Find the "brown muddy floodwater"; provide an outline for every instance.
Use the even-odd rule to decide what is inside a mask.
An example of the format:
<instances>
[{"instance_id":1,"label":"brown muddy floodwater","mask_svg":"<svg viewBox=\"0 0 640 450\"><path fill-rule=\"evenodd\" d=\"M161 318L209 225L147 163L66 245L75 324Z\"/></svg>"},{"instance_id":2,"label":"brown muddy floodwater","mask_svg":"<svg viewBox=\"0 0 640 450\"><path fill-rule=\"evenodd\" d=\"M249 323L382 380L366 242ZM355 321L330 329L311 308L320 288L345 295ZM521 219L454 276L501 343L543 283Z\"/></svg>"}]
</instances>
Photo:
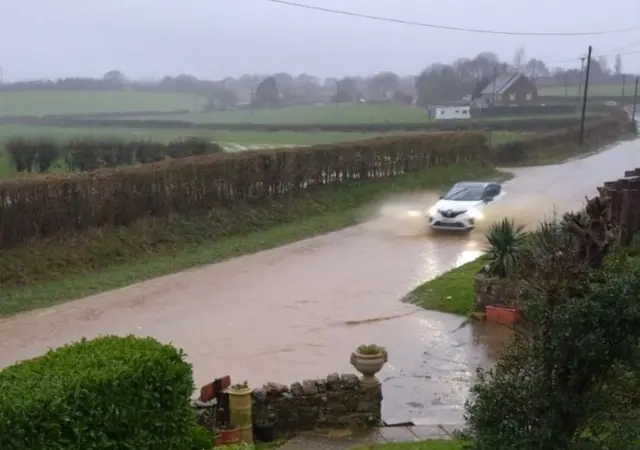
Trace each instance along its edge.
<instances>
[{"instance_id":1,"label":"brown muddy floodwater","mask_svg":"<svg viewBox=\"0 0 640 450\"><path fill-rule=\"evenodd\" d=\"M422 223L404 219L408 210L429 207L430 195L390 200L381 206L375 218L365 224L287 246L180 273L40 311L26 313L0 321L0 367L37 355L50 348L98 334L148 335L184 348L193 366L197 387L225 373L257 385L270 381L287 382L324 376L332 372L352 372L348 355L360 343L376 343L388 347L390 360L380 376L383 381L385 419L392 421L418 418L421 423L458 423L462 418L462 408L477 366L490 365L506 336L504 328L460 328L462 318L424 310L398 301L413 287L479 255L484 245L482 230L468 236L439 236L426 233ZM578 205L603 182L623 176L624 171L640 165L640 141L623 143L595 156L561 165L513 170L517 177L505 185L508 200L492 212L492 219L508 215L521 223L533 223L556 207L561 211Z\"/></svg>"}]
</instances>

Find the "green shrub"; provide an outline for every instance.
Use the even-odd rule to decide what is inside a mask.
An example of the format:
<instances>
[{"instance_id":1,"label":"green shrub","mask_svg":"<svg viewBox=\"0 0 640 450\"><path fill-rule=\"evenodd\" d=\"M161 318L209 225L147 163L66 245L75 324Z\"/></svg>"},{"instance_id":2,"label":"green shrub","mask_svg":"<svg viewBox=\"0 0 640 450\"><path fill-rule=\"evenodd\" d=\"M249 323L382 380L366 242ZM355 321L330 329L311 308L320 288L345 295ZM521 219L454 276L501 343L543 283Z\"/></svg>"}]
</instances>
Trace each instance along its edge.
<instances>
[{"instance_id":1,"label":"green shrub","mask_svg":"<svg viewBox=\"0 0 640 450\"><path fill-rule=\"evenodd\" d=\"M15 170L20 173L27 172L31 173L33 171L36 160L36 149L29 140L18 138L9 141L6 145L6 150L12 165Z\"/></svg>"},{"instance_id":2,"label":"green shrub","mask_svg":"<svg viewBox=\"0 0 640 450\"><path fill-rule=\"evenodd\" d=\"M16 172L31 172L35 171L43 173L49 170L54 164L60 155L60 149L57 143L45 137L40 137L33 140L18 138L12 139L7 142L5 149L10 158L11 163Z\"/></svg>"},{"instance_id":3,"label":"green shrub","mask_svg":"<svg viewBox=\"0 0 640 450\"><path fill-rule=\"evenodd\" d=\"M487 250L486 257L489 261L488 268L489 275L503 278L516 273L520 266L520 262L527 236L522 225L517 225L511 220L504 218L504 219L491 225L486 235L487 239Z\"/></svg>"},{"instance_id":4,"label":"green shrub","mask_svg":"<svg viewBox=\"0 0 640 450\"><path fill-rule=\"evenodd\" d=\"M613 254L606 260L602 270L594 271L585 265L585 256L581 259L576 245L570 245L569 237L563 237L563 224L558 221L541 227L532 233L530 245L537 248L527 252L525 258L534 258L536 272L528 273L526 295L521 302L527 322L505 354L491 371L480 371L467 404L467 434L474 437L473 450L493 449L616 450L637 449L640 441L640 416L636 401L640 379L638 367L640 352L640 309L637 304L640 287L640 268L637 261Z\"/></svg>"},{"instance_id":5,"label":"green shrub","mask_svg":"<svg viewBox=\"0 0 640 450\"><path fill-rule=\"evenodd\" d=\"M63 450L123 449L194 450L203 448L205 438L195 424L195 415L188 401L194 389L190 365L185 362L182 351L148 338L106 336L89 341L85 340L51 351L40 357L19 363L0 372L0 449Z\"/></svg>"}]
</instances>

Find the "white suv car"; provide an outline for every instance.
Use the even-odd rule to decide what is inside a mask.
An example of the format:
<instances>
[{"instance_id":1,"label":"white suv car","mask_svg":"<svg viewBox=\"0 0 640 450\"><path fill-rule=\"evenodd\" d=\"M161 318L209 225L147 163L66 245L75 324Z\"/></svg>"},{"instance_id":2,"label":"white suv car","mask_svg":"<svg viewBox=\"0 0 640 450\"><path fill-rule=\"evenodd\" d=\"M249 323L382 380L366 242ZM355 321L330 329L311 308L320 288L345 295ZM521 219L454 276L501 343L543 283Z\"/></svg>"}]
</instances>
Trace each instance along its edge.
<instances>
[{"instance_id":1,"label":"white suv car","mask_svg":"<svg viewBox=\"0 0 640 450\"><path fill-rule=\"evenodd\" d=\"M461 182L454 185L446 195L442 196L438 202L430 208L427 214L430 227L437 230L470 231L475 228L476 221L484 219L484 215L482 211L488 203L501 200L505 195L501 185L494 182Z\"/></svg>"}]
</instances>

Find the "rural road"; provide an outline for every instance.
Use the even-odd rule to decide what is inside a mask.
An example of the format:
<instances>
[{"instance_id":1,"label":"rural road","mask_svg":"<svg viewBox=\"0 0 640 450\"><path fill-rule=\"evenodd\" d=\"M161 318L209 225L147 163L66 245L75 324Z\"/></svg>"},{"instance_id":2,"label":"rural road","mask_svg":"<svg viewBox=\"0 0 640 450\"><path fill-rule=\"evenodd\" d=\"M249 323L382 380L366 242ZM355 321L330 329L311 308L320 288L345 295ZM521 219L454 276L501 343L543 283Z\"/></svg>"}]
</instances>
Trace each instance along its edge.
<instances>
[{"instance_id":1,"label":"rural road","mask_svg":"<svg viewBox=\"0 0 640 450\"><path fill-rule=\"evenodd\" d=\"M225 373L258 386L267 381L289 382L324 376L332 372L354 372L348 361L351 351L361 343L376 343L388 347L390 362L380 375L384 382L384 416L389 421L421 418L422 423L457 423L461 420L462 408L476 367L490 362L504 337L503 329L484 330L471 327L456 330L462 322L458 317L427 311L397 301L413 287L479 255L483 246L482 231L466 237L430 236L424 233L397 233L399 223L384 217L368 223L298 243L169 276L50 308L0 320L0 367L37 355L52 347L99 334L147 334L185 349L193 366L197 387ZM495 213L498 219L506 213L520 222L534 223L557 204L560 210L582 203L585 195L594 195L602 182L622 177L625 170L640 167L640 141L625 142L595 156L561 165L515 170L516 178L506 184L508 205Z\"/></svg>"}]
</instances>

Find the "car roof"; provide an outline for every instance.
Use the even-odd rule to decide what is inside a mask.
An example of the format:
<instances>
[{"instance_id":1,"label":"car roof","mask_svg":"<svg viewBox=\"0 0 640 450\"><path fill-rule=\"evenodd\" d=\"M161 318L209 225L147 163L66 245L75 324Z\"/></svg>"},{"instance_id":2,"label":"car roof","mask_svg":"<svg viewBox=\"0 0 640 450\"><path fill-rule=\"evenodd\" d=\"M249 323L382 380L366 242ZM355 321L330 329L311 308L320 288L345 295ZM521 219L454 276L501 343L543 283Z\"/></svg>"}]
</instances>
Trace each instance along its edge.
<instances>
[{"instance_id":1,"label":"car roof","mask_svg":"<svg viewBox=\"0 0 640 450\"><path fill-rule=\"evenodd\" d=\"M459 182L454 185L454 186L459 187L466 187L470 188L477 187L475 188L485 187L489 185L493 185L498 183L491 182L471 181L462 181L464 182Z\"/></svg>"}]
</instances>

